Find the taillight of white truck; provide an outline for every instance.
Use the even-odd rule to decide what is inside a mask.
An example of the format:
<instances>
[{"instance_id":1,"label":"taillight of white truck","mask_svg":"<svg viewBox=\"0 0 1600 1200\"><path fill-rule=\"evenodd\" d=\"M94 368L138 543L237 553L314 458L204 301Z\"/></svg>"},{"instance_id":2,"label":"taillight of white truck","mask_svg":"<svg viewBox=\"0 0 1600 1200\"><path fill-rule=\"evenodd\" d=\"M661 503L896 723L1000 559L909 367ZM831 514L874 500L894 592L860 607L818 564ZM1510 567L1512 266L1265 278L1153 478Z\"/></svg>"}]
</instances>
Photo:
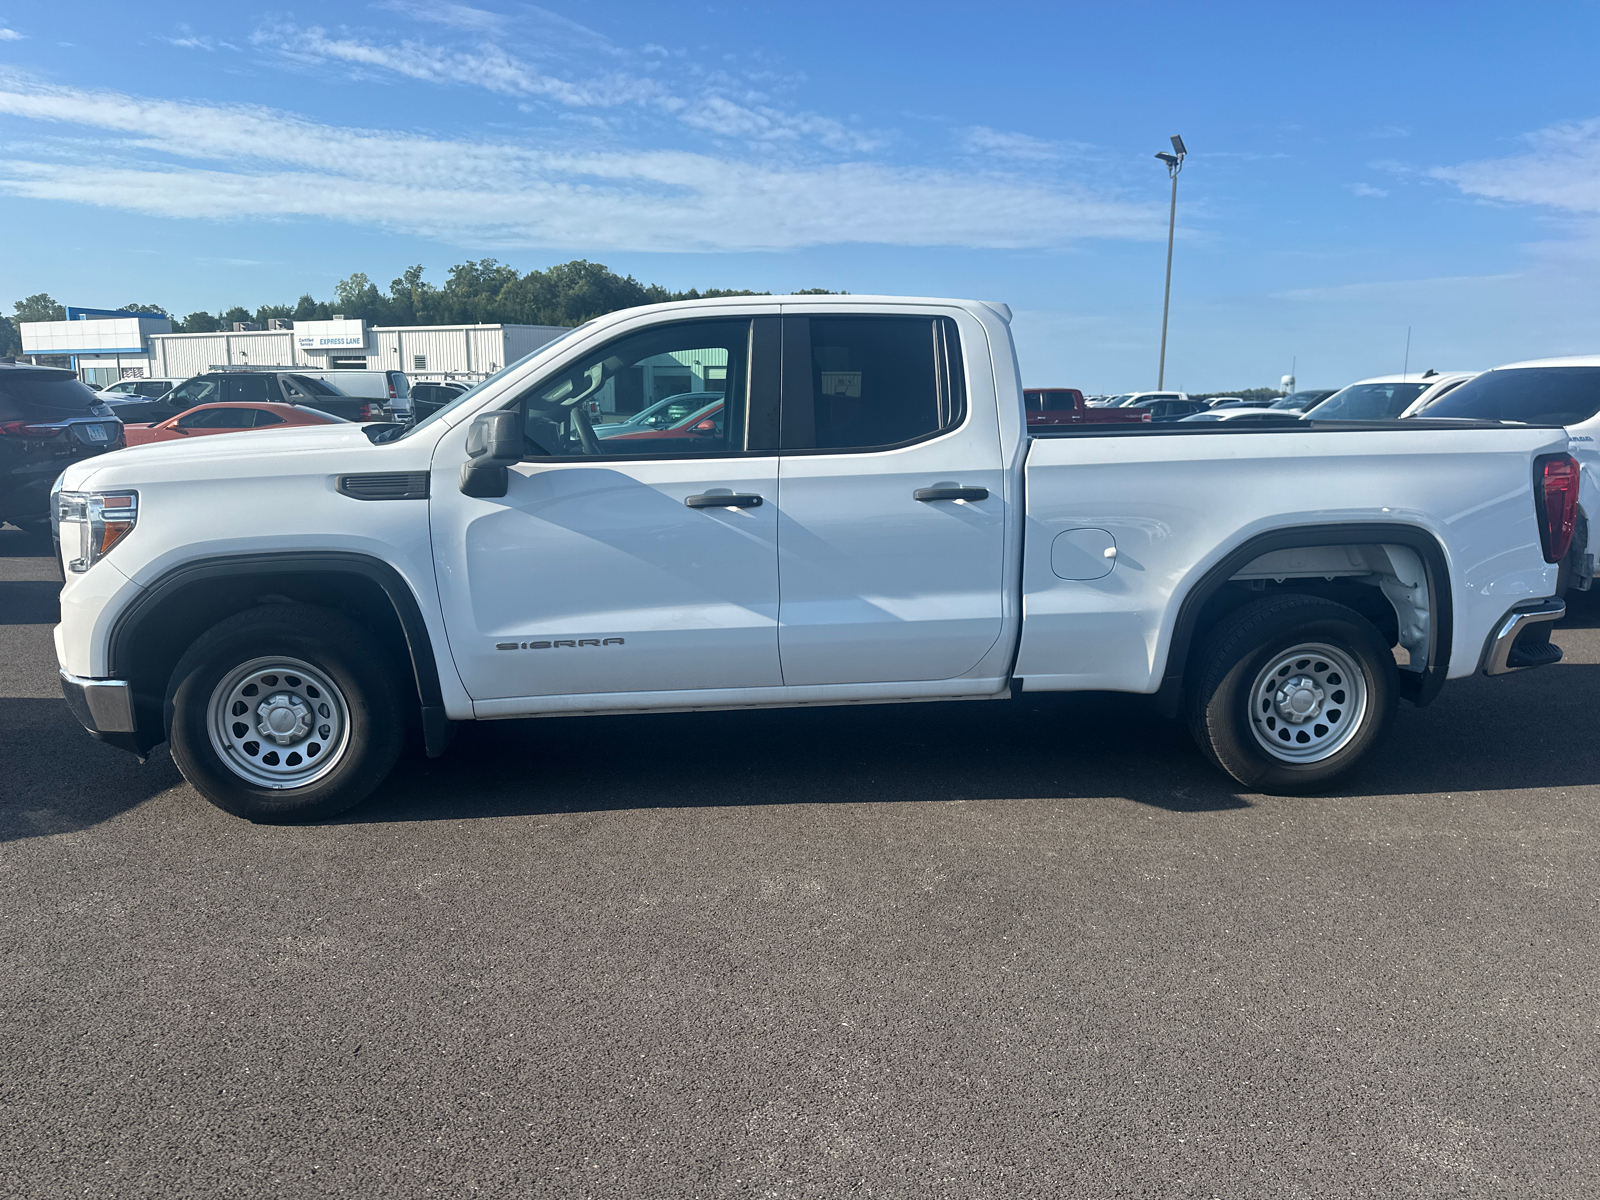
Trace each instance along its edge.
<instances>
[{"instance_id":1,"label":"taillight of white truck","mask_svg":"<svg viewBox=\"0 0 1600 1200\"><path fill-rule=\"evenodd\" d=\"M1541 539L1545 560L1550 563L1559 563L1565 558L1570 548L1574 532L1578 504L1580 472L1577 462L1570 454L1540 456L1535 462L1535 499L1539 518Z\"/></svg>"}]
</instances>

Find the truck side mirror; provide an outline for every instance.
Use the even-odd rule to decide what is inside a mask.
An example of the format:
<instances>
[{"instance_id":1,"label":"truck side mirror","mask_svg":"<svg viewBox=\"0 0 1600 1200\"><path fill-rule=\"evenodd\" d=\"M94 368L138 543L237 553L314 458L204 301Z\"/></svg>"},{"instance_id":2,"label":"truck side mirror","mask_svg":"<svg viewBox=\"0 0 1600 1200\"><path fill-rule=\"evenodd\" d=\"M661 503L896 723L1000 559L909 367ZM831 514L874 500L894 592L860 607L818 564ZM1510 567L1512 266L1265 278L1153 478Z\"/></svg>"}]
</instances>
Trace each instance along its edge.
<instances>
[{"instance_id":1,"label":"truck side mirror","mask_svg":"<svg viewBox=\"0 0 1600 1200\"><path fill-rule=\"evenodd\" d=\"M469 426L466 449L469 460L462 464L460 475L460 489L463 494L478 498L497 498L505 496L508 489L508 465L522 460L524 441L521 429L521 413L515 410L502 410L478 415Z\"/></svg>"}]
</instances>

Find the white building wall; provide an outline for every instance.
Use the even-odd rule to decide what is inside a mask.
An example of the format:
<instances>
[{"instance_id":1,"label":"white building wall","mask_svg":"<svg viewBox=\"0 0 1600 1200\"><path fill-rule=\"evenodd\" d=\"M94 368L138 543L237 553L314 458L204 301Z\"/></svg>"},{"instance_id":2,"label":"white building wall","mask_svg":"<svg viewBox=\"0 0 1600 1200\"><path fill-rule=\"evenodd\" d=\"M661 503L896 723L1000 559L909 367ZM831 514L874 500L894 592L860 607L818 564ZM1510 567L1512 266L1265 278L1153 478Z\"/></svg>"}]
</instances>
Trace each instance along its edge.
<instances>
[{"instance_id":1,"label":"white building wall","mask_svg":"<svg viewBox=\"0 0 1600 1200\"><path fill-rule=\"evenodd\" d=\"M154 376L187 377L220 367L287 367L297 364L292 331L259 331L241 333L173 334L152 338L151 356Z\"/></svg>"},{"instance_id":2,"label":"white building wall","mask_svg":"<svg viewBox=\"0 0 1600 1200\"><path fill-rule=\"evenodd\" d=\"M219 367L311 367L330 370L333 358L363 357L369 370L401 370L414 380L441 379L451 376L485 376L567 332L565 327L506 325L377 327L370 329L364 355L358 350L323 352L301 350L293 331L263 331L246 333L172 334L152 336L149 375L186 377ZM419 369L414 363L417 355L423 356L425 365Z\"/></svg>"},{"instance_id":3,"label":"white building wall","mask_svg":"<svg viewBox=\"0 0 1600 1200\"><path fill-rule=\"evenodd\" d=\"M139 354L145 350L147 338L167 333L172 326L166 317L130 316L126 318L102 318L40 322L23 322L19 324L24 354L57 355L123 353Z\"/></svg>"}]
</instances>

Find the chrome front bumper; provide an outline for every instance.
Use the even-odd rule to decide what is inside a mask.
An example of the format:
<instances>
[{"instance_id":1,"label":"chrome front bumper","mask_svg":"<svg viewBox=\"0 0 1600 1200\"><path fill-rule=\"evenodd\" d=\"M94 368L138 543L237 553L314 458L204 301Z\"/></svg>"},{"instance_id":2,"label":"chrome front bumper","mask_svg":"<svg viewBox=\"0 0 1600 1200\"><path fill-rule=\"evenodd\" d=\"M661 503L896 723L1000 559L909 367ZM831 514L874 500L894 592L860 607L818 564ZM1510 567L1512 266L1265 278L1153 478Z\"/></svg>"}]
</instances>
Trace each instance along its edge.
<instances>
[{"instance_id":1,"label":"chrome front bumper","mask_svg":"<svg viewBox=\"0 0 1600 1200\"><path fill-rule=\"evenodd\" d=\"M1542 631L1521 648L1515 644L1529 630L1558 621L1565 613L1564 600L1552 598L1523 605L1507 613L1496 626L1490 637L1485 653L1483 671L1484 675L1498 675L1558 662L1563 658L1560 648L1547 643L1548 631Z\"/></svg>"},{"instance_id":2,"label":"chrome front bumper","mask_svg":"<svg viewBox=\"0 0 1600 1200\"><path fill-rule=\"evenodd\" d=\"M90 733L133 733L137 728L131 684L125 681L81 678L60 670L63 692L73 714Z\"/></svg>"}]
</instances>

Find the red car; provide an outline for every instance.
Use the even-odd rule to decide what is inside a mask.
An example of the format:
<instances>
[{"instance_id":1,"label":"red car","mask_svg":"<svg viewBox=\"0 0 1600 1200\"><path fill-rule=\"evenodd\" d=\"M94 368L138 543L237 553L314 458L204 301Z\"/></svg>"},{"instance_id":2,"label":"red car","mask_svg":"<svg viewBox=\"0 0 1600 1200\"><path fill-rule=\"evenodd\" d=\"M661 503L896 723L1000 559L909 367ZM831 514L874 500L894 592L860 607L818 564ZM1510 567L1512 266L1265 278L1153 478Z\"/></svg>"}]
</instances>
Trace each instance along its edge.
<instances>
[{"instance_id":1,"label":"red car","mask_svg":"<svg viewBox=\"0 0 1600 1200\"><path fill-rule=\"evenodd\" d=\"M1080 390L1071 388L1024 388L1026 422L1029 427L1121 423L1148 423L1151 419L1150 411L1109 408L1089 408Z\"/></svg>"},{"instance_id":2,"label":"red car","mask_svg":"<svg viewBox=\"0 0 1600 1200\"><path fill-rule=\"evenodd\" d=\"M126 445L133 446L200 435L258 429L341 423L345 419L311 408L276 402L216 402L196 406L166 421L154 424L129 424L124 426Z\"/></svg>"},{"instance_id":3,"label":"red car","mask_svg":"<svg viewBox=\"0 0 1600 1200\"><path fill-rule=\"evenodd\" d=\"M681 440L697 436L712 437L719 436L722 431L724 402L720 399L684 417L666 428L614 435L606 441L637 441L667 439Z\"/></svg>"}]
</instances>

